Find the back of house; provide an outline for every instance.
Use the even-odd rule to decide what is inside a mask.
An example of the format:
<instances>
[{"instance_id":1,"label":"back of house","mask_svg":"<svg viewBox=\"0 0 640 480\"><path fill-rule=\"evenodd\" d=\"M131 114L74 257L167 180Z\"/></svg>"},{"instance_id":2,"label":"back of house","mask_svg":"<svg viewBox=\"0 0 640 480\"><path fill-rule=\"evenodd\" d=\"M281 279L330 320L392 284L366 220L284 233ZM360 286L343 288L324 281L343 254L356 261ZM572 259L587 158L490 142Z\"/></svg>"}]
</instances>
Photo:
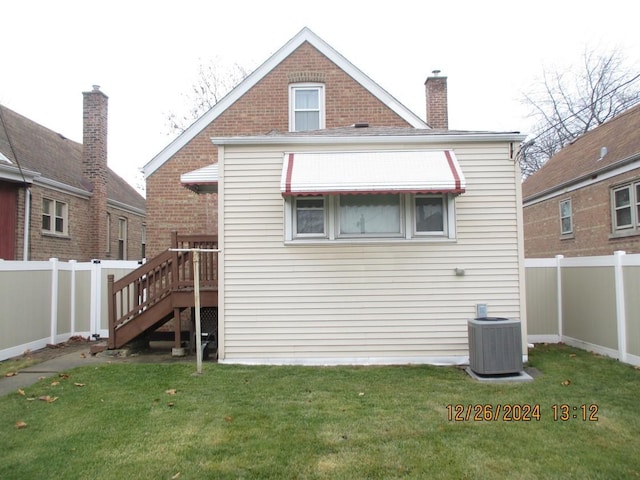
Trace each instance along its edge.
<instances>
[{"instance_id":1,"label":"back of house","mask_svg":"<svg viewBox=\"0 0 640 480\"><path fill-rule=\"evenodd\" d=\"M522 352L526 352L523 245L520 179L515 155L524 136L516 132L462 132L448 129L447 80L435 70L425 83L427 122L420 119L307 28L301 31L145 166L147 186L148 244L152 255L168 249L171 233L219 235L217 333L220 361L240 363L432 363L461 364L468 361L467 321L479 312L522 321Z\"/></svg>"}]
</instances>

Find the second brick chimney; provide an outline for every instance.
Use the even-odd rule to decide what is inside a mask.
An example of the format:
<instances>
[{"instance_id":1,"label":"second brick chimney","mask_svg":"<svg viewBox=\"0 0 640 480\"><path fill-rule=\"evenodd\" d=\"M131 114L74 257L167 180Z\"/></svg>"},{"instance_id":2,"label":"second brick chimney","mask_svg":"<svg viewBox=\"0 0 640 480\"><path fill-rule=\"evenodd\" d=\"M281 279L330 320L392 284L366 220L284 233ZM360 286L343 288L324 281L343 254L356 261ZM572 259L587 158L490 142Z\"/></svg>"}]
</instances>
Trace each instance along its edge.
<instances>
[{"instance_id":1,"label":"second brick chimney","mask_svg":"<svg viewBox=\"0 0 640 480\"><path fill-rule=\"evenodd\" d=\"M99 85L93 85L93 91L83 92L83 147L82 160L84 177L89 182L92 193L90 200L90 213L94 228L92 237L94 242L91 248L91 256L98 259L104 258L106 253L107 239L107 180L108 176L107 155L107 131L108 109L108 97L101 91Z\"/></svg>"},{"instance_id":2,"label":"second brick chimney","mask_svg":"<svg viewBox=\"0 0 640 480\"><path fill-rule=\"evenodd\" d=\"M426 98L426 119L427 123L431 128L438 129L448 129L448 107L447 80L447 76L440 76L440 70L434 70L431 75L425 80Z\"/></svg>"}]
</instances>

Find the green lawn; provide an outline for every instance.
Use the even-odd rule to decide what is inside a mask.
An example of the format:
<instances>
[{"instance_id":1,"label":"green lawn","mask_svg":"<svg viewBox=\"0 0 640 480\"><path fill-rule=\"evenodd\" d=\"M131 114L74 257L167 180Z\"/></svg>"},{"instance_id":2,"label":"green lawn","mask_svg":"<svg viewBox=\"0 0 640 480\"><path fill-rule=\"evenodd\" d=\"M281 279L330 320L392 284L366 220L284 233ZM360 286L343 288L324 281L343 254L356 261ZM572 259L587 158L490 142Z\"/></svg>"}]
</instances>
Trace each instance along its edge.
<instances>
[{"instance_id":1,"label":"green lawn","mask_svg":"<svg viewBox=\"0 0 640 480\"><path fill-rule=\"evenodd\" d=\"M75 369L65 376L46 379L24 391L0 398L0 479L50 478L81 479L325 478L544 479L617 479L640 478L640 370L582 351L562 346L539 346L530 352L530 365L543 373L534 382L502 385L477 383L458 368L421 366L391 367L249 367L205 363L203 376L193 375L195 364L114 363ZM478 405L491 405L480 413L492 419L498 404L502 410L497 419L473 421ZM564 408L557 408L555 420L553 405L570 405L568 419L563 421ZM518 404L511 412L512 421L505 420L502 411ZM462 420L450 420L456 413L456 405ZM520 418L531 413L529 422ZM469 420L465 419L470 404Z\"/></svg>"}]
</instances>

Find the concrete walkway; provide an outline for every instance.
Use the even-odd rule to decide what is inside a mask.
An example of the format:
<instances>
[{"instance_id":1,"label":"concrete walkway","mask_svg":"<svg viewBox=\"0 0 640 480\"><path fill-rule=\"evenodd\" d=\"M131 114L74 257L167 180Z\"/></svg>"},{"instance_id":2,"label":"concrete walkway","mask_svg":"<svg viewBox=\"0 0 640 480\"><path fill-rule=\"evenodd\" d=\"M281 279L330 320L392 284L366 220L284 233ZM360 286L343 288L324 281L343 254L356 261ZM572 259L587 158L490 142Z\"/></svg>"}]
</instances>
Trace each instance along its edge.
<instances>
[{"instance_id":1,"label":"concrete walkway","mask_svg":"<svg viewBox=\"0 0 640 480\"><path fill-rule=\"evenodd\" d=\"M0 377L0 396L6 395L19 389L23 389L36 383L41 377L51 377L78 367L96 364L116 362L127 363L171 363L186 362L195 364L196 360L194 355L188 354L183 357L173 357L172 352L172 342L151 342L149 350L133 351L126 349L106 351L94 355L90 354L90 346L44 361L18 371L17 375L9 377Z\"/></svg>"},{"instance_id":2,"label":"concrete walkway","mask_svg":"<svg viewBox=\"0 0 640 480\"><path fill-rule=\"evenodd\" d=\"M114 359L112 357L101 355L92 356L89 351L89 346L84 350L77 351L56 357L51 359L31 366L21 370L14 376L0 378L0 396L15 392L19 389L23 389L36 383L40 378L53 376L77 367L108 362Z\"/></svg>"}]
</instances>

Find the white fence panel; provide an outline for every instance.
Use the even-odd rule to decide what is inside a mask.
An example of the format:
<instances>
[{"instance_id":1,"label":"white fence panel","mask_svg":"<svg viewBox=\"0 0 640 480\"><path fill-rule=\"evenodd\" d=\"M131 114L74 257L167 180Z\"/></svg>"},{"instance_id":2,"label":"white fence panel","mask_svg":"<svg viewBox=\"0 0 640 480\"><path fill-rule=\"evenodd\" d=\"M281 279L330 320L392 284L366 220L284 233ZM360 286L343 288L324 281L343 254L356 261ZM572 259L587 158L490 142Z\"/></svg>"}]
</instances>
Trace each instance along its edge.
<instances>
[{"instance_id":1,"label":"white fence panel","mask_svg":"<svg viewBox=\"0 0 640 480\"><path fill-rule=\"evenodd\" d=\"M134 261L59 262L56 258L49 261L0 261L0 361L23 353L28 350L34 350L65 341L73 336L94 337L106 337L108 333L107 300L107 275L112 274L119 278L140 266Z\"/></svg>"},{"instance_id":2,"label":"white fence panel","mask_svg":"<svg viewBox=\"0 0 640 480\"><path fill-rule=\"evenodd\" d=\"M564 258L560 255L554 259L527 259L524 264L527 275L528 337L529 343L550 342L561 342L609 356L634 365L640 365L640 303L638 292L640 281L640 254L627 255L623 252L616 252L611 256L581 257ZM545 277L548 282L539 281Z\"/></svg>"}]
</instances>

